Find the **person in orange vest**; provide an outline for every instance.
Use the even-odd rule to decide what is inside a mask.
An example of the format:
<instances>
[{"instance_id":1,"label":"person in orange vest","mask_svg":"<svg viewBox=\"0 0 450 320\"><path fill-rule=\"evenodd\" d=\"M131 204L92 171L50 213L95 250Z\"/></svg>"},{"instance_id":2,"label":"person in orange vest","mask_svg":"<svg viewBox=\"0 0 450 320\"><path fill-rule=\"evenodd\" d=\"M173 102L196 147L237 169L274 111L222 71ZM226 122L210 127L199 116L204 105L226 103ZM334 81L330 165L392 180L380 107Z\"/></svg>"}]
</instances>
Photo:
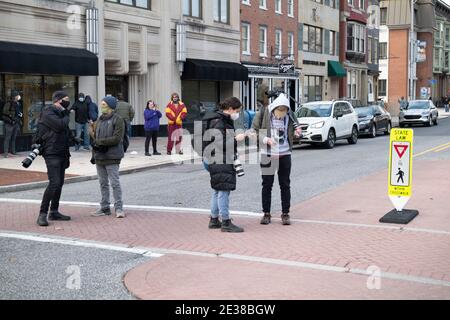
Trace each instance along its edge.
<instances>
[{"instance_id":1,"label":"person in orange vest","mask_svg":"<svg viewBox=\"0 0 450 320\"><path fill-rule=\"evenodd\" d=\"M180 99L178 93L174 93L171 95L171 99L166 108L165 112L168 119L168 135L167 154L171 155L174 143L176 146L176 150L178 154L183 154L181 149L182 135L181 131L183 122L187 115L187 109L184 103Z\"/></svg>"}]
</instances>

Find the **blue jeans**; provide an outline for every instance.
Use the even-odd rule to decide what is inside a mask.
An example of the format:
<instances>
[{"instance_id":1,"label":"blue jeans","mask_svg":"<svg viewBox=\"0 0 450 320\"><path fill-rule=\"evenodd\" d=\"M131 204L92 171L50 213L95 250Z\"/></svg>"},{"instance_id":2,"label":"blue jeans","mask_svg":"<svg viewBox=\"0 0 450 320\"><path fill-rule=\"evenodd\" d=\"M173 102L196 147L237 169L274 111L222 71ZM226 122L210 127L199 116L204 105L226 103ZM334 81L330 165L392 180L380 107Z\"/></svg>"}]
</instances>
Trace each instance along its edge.
<instances>
[{"instance_id":1,"label":"blue jeans","mask_svg":"<svg viewBox=\"0 0 450 320\"><path fill-rule=\"evenodd\" d=\"M82 130L83 132L83 144L84 148L89 148L90 144L90 141L88 129L89 124L87 123L83 124L77 123L75 123L76 131L76 135L77 139L81 138ZM81 145L77 143L77 144L75 147L76 150L79 150L80 146Z\"/></svg>"},{"instance_id":2,"label":"blue jeans","mask_svg":"<svg viewBox=\"0 0 450 320\"><path fill-rule=\"evenodd\" d=\"M211 217L214 218L218 218L220 213L221 217L222 215L222 220L229 220L229 201L230 191L223 191L213 190L212 198L211 203Z\"/></svg>"}]
</instances>

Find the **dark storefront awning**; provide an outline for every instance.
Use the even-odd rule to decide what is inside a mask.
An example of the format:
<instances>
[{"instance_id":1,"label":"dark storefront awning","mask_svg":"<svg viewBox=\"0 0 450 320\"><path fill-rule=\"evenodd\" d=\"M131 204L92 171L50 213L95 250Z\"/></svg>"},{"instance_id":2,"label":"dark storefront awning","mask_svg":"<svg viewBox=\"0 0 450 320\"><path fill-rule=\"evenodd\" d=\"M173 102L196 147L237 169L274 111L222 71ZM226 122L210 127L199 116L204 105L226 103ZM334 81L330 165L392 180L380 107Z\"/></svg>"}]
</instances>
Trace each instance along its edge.
<instances>
[{"instance_id":1,"label":"dark storefront awning","mask_svg":"<svg viewBox=\"0 0 450 320\"><path fill-rule=\"evenodd\" d=\"M347 75L346 71L340 63L341 62L336 61L328 60L328 76L331 77L346 77Z\"/></svg>"},{"instance_id":2,"label":"dark storefront awning","mask_svg":"<svg viewBox=\"0 0 450 320\"><path fill-rule=\"evenodd\" d=\"M5 73L39 74L56 75L93 76L98 75L98 59L96 55L84 49L58 47L8 42L0 41L0 72Z\"/></svg>"},{"instance_id":3,"label":"dark storefront awning","mask_svg":"<svg viewBox=\"0 0 450 320\"><path fill-rule=\"evenodd\" d=\"M184 70L181 79L184 80L204 80L227 81L248 81L248 69L240 64L239 63L205 60L191 59L187 59L184 65Z\"/></svg>"}]
</instances>

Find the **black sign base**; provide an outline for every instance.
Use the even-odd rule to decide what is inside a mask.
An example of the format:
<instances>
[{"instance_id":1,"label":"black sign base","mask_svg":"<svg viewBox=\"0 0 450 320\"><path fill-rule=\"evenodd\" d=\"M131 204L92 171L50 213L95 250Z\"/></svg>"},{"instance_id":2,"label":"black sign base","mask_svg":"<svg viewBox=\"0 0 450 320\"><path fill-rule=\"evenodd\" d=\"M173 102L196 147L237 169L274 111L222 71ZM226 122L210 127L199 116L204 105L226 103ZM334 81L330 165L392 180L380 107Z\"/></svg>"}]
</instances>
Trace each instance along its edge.
<instances>
[{"instance_id":1,"label":"black sign base","mask_svg":"<svg viewBox=\"0 0 450 320\"><path fill-rule=\"evenodd\" d=\"M405 210L405 209L400 212L395 209L394 209L388 213L379 220L379 222L386 223L404 224L408 224L411 221L419 214L419 210Z\"/></svg>"}]
</instances>

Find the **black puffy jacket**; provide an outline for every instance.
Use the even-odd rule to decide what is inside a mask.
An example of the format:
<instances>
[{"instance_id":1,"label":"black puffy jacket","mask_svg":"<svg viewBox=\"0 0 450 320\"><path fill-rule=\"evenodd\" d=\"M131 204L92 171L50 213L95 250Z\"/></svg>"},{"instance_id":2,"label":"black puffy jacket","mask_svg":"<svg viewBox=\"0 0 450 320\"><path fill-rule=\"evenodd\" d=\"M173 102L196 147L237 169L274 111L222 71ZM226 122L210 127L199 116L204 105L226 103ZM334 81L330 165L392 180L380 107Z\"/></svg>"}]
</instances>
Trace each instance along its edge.
<instances>
[{"instance_id":1,"label":"black puffy jacket","mask_svg":"<svg viewBox=\"0 0 450 320\"><path fill-rule=\"evenodd\" d=\"M69 112L66 110L63 111L58 109L54 106L48 106L43 109L38 125L38 129L34 138L34 142L42 145L42 154L44 157L49 156L70 157L70 152L69 150L71 138L71 134L69 126Z\"/></svg>"},{"instance_id":2,"label":"black puffy jacket","mask_svg":"<svg viewBox=\"0 0 450 320\"><path fill-rule=\"evenodd\" d=\"M224 114L220 110L202 120L210 120L209 128L218 130L221 134L221 139L213 139L211 143L207 147L218 151L218 153L213 152L211 157L207 157L209 171L211 180L210 179L211 186L213 189L221 191L232 191L236 189L236 172L233 163L237 154L237 143L235 139L234 128L234 124L229 115ZM230 150L226 150L227 146L231 146Z\"/></svg>"}]
</instances>

